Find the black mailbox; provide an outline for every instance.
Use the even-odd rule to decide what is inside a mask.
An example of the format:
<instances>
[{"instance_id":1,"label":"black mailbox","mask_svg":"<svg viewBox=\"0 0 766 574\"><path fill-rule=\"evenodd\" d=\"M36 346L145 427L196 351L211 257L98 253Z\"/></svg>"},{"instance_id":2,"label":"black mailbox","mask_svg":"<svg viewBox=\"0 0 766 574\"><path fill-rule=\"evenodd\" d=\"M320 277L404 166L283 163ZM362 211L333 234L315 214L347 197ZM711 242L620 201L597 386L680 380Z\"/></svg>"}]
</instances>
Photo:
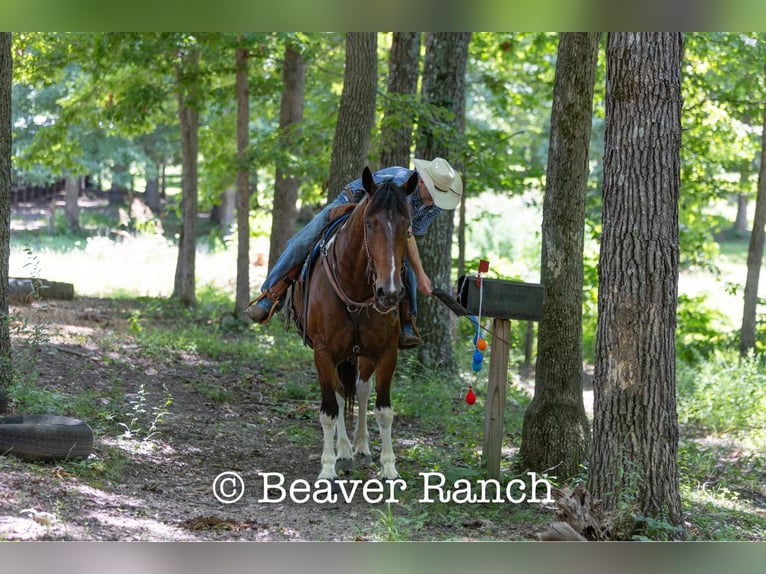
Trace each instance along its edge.
<instances>
[{"instance_id":1,"label":"black mailbox","mask_svg":"<svg viewBox=\"0 0 766 574\"><path fill-rule=\"evenodd\" d=\"M543 285L486 278L482 276L483 293L481 299L481 316L516 320L539 321L542 317L544 290ZM477 283L477 276L460 276L458 280L458 301L470 315L478 315L480 306L480 289Z\"/></svg>"}]
</instances>

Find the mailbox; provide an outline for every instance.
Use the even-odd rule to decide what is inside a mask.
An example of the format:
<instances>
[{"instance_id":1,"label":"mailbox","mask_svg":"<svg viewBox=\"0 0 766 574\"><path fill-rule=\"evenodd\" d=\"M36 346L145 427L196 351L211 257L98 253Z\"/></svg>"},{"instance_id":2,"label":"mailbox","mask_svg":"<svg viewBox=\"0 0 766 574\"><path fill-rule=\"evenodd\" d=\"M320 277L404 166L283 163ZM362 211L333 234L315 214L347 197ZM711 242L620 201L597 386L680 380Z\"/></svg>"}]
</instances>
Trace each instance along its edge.
<instances>
[{"instance_id":1,"label":"mailbox","mask_svg":"<svg viewBox=\"0 0 766 574\"><path fill-rule=\"evenodd\" d=\"M504 280L481 278L483 289L480 304L480 288L477 284L477 276L461 276L458 280L458 301L470 315L478 315L481 307L481 316L486 317L531 321L539 321L542 317L544 290L543 285Z\"/></svg>"}]
</instances>

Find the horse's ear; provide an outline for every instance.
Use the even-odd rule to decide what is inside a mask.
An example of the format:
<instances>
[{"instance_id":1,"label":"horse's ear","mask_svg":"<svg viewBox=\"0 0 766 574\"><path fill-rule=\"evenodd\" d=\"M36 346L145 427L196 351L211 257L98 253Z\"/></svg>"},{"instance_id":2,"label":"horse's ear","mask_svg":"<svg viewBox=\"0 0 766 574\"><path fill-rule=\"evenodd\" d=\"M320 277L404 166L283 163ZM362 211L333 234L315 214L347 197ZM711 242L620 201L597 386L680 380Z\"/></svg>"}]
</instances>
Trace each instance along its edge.
<instances>
[{"instance_id":1,"label":"horse's ear","mask_svg":"<svg viewBox=\"0 0 766 574\"><path fill-rule=\"evenodd\" d=\"M362 183L364 188L368 194L372 195L376 190L376 186L373 179L372 174L369 167L365 166L362 176Z\"/></svg>"},{"instance_id":2,"label":"horse's ear","mask_svg":"<svg viewBox=\"0 0 766 574\"><path fill-rule=\"evenodd\" d=\"M403 192L404 191L405 195L409 195L417 189L419 177L417 171L413 171L412 175L407 180L402 187Z\"/></svg>"}]
</instances>

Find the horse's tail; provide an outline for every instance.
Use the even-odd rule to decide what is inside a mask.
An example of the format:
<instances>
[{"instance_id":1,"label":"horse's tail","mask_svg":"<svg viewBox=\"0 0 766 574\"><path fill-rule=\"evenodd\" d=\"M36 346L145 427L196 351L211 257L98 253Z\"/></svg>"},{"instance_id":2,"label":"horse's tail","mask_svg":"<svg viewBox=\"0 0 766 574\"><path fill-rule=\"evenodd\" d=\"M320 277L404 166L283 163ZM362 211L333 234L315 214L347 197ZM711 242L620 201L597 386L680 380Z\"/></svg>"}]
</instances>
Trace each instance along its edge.
<instances>
[{"instance_id":1,"label":"horse's tail","mask_svg":"<svg viewBox=\"0 0 766 574\"><path fill-rule=\"evenodd\" d=\"M354 410L356 399L356 382L358 370L358 358L355 357L342 362L338 367L339 376L344 389L344 420L347 433L353 429L354 419Z\"/></svg>"}]
</instances>

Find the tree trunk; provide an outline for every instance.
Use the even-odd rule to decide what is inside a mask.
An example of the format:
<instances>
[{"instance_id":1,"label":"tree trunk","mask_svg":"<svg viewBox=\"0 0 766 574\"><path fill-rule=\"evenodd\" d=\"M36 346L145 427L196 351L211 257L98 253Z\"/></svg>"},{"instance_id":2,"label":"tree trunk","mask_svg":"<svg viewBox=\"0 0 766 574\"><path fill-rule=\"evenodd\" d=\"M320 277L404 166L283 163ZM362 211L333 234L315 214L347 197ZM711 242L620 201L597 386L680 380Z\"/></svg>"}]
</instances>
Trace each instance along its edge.
<instances>
[{"instance_id":1,"label":"tree trunk","mask_svg":"<svg viewBox=\"0 0 766 574\"><path fill-rule=\"evenodd\" d=\"M70 176L65 177L65 213L69 228L72 233L79 233L80 229L79 216L79 207L78 202L80 190L79 178Z\"/></svg>"},{"instance_id":2,"label":"tree trunk","mask_svg":"<svg viewBox=\"0 0 766 574\"><path fill-rule=\"evenodd\" d=\"M594 85L600 33L562 33L559 42L551 118L550 138L543 213L541 267L541 282L545 289L542 318L539 325L538 350L534 398L525 414L522 436L521 455L524 462L531 470L539 472L547 471L565 479L577 474L588 453L590 443L589 426L582 398L582 303L585 204L588 174L588 156L592 119Z\"/></svg>"},{"instance_id":3,"label":"tree trunk","mask_svg":"<svg viewBox=\"0 0 766 574\"><path fill-rule=\"evenodd\" d=\"M246 321L245 310L250 298L250 227L249 223L250 203L250 188L248 159L249 135L249 106L248 53L246 48L239 46L235 51L237 114L237 126L236 130L238 166L237 179L237 221L238 237L237 270L235 305L235 316L241 321Z\"/></svg>"},{"instance_id":4,"label":"tree trunk","mask_svg":"<svg viewBox=\"0 0 766 574\"><path fill-rule=\"evenodd\" d=\"M237 191L236 186L232 185L223 190L220 196L218 203L213 206L210 213L210 219L224 231L224 233L228 233L229 229L233 224L235 220L235 209L237 201Z\"/></svg>"},{"instance_id":5,"label":"tree trunk","mask_svg":"<svg viewBox=\"0 0 766 574\"><path fill-rule=\"evenodd\" d=\"M417 157L431 160L436 157L445 158L458 172L462 165L462 159L458 154L460 138L464 132L465 76L470 32L460 33L429 33L426 38L426 52L424 64L422 86L422 101L430 107L430 118L420 118L418 132ZM418 294L419 310L417 324L424 341L417 349L420 364L427 368L440 367L449 370L455 370L451 333L453 317L450 311L433 297L423 297ZM453 241L453 211L440 214L433 222L427 234L417 242L424 268L434 287L449 289L451 278L451 252Z\"/></svg>"},{"instance_id":6,"label":"tree trunk","mask_svg":"<svg viewBox=\"0 0 766 574\"><path fill-rule=\"evenodd\" d=\"M11 190L12 123L11 125L12 77L11 32L0 32L0 413L6 412L8 404L6 390L12 381L12 360L9 319L8 294L10 246Z\"/></svg>"},{"instance_id":7,"label":"tree trunk","mask_svg":"<svg viewBox=\"0 0 766 574\"><path fill-rule=\"evenodd\" d=\"M152 211L155 215L160 213L161 209L160 194L160 186L159 177L155 166L153 174L147 176L144 194L144 201L146 204Z\"/></svg>"},{"instance_id":8,"label":"tree trunk","mask_svg":"<svg viewBox=\"0 0 766 574\"><path fill-rule=\"evenodd\" d=\"M593 448L588 487L594 497L603 500L605 511L629 508L644 516L663 519L675 525L682 524L677 457L679 431L676 410L675 338L679 248L678 203L680 182L681 106L681 63L683 40L681 33L609 33L607 44L607 61L603 206L603 231L599 264L598 324L594 386Z\"/></svg>"},{"instance_id":9,"label":"tree trunk","mask_svg":"<svg viewBox=\"0 0 766 574\"><path fill-rule=\"evenodd\" d=\"M182 219L173 297L180 299L183 304L190 308L196 303L195 284L196 238L196 222L198 210L197 180L199 83L199 51L197 47L190 47L182 54L182 60L177 69L177 93L182 155Z\"/></svg>"},{"instance_id":10,"label":"tree trunk","mask_svg":"<svg viewBox=\"0 0 766 574\"><path fill-rule=\"evenodd\" d=\"M748 199L746 194L739 193L741 194L737 194L737 211L733 227L734 235L742 237L748 233L747 216Z\"/></svg>"},{"instance_id":11,"label":"tree trunk","mask_svg":"<svg viewBox=\"0 0 766 574\"><path fill-rule=\"evenodd\" d=\"M366 163L371 131L374 125L377 82L377 33L350 33L346 34L346 47L344 81L333 142L327 193L328 199L333 200L347 183L359 178Z\"/></svg>"},{"instance_id":12,"label":"tree trunk","mask_svg":"<svg viewBox=\"0 0 766 574\"><path fill-rule=\"evenodd\" d=\"M399 166L408 167L410 164L413 124L415 116L415 101L419 71L421 40L421 32L394 32L389 57L389 73L386 98L384 104L384 114L381 126L380 137L381 152L380 157L380 167Z\"/></svg>"},{"instance_id":13,"label":"tree trunk","mask_svg":"<svg viewBox=\"0 0 766 574\"><path fill-rule=\"evenodd\" d=\"M288 45L285 49L283 68L283 77L284 87L282 95L280 111L280 130L281 148L292 153L285 155L297 155L297 142L300 124L303 118L303 106L304 102L306 65L302 56L296 49ZM272 226L268 266L269 271L286 247L287 242L295 232L298 212L296 207L299 181L294 174L294 166L290 166L289 159L278 162L275 178L274 203L272 214Z\"/></svg>"},{"instance_id":14,"label":"tree trunk","mask_svg":"<svg viewBox=\"0 0 766 574\"><path fill-rule=\"evenodd\" d=\"M750 237L747 261L747 273L744 294L743 316L740 339L740 351L744 356L751 349L755 348L756 334L756 322L759 282L764 245L764 227L766 223L766 107L764 107L762 144L755 210L752 231Z\"/></svg>"}]
</instances>

